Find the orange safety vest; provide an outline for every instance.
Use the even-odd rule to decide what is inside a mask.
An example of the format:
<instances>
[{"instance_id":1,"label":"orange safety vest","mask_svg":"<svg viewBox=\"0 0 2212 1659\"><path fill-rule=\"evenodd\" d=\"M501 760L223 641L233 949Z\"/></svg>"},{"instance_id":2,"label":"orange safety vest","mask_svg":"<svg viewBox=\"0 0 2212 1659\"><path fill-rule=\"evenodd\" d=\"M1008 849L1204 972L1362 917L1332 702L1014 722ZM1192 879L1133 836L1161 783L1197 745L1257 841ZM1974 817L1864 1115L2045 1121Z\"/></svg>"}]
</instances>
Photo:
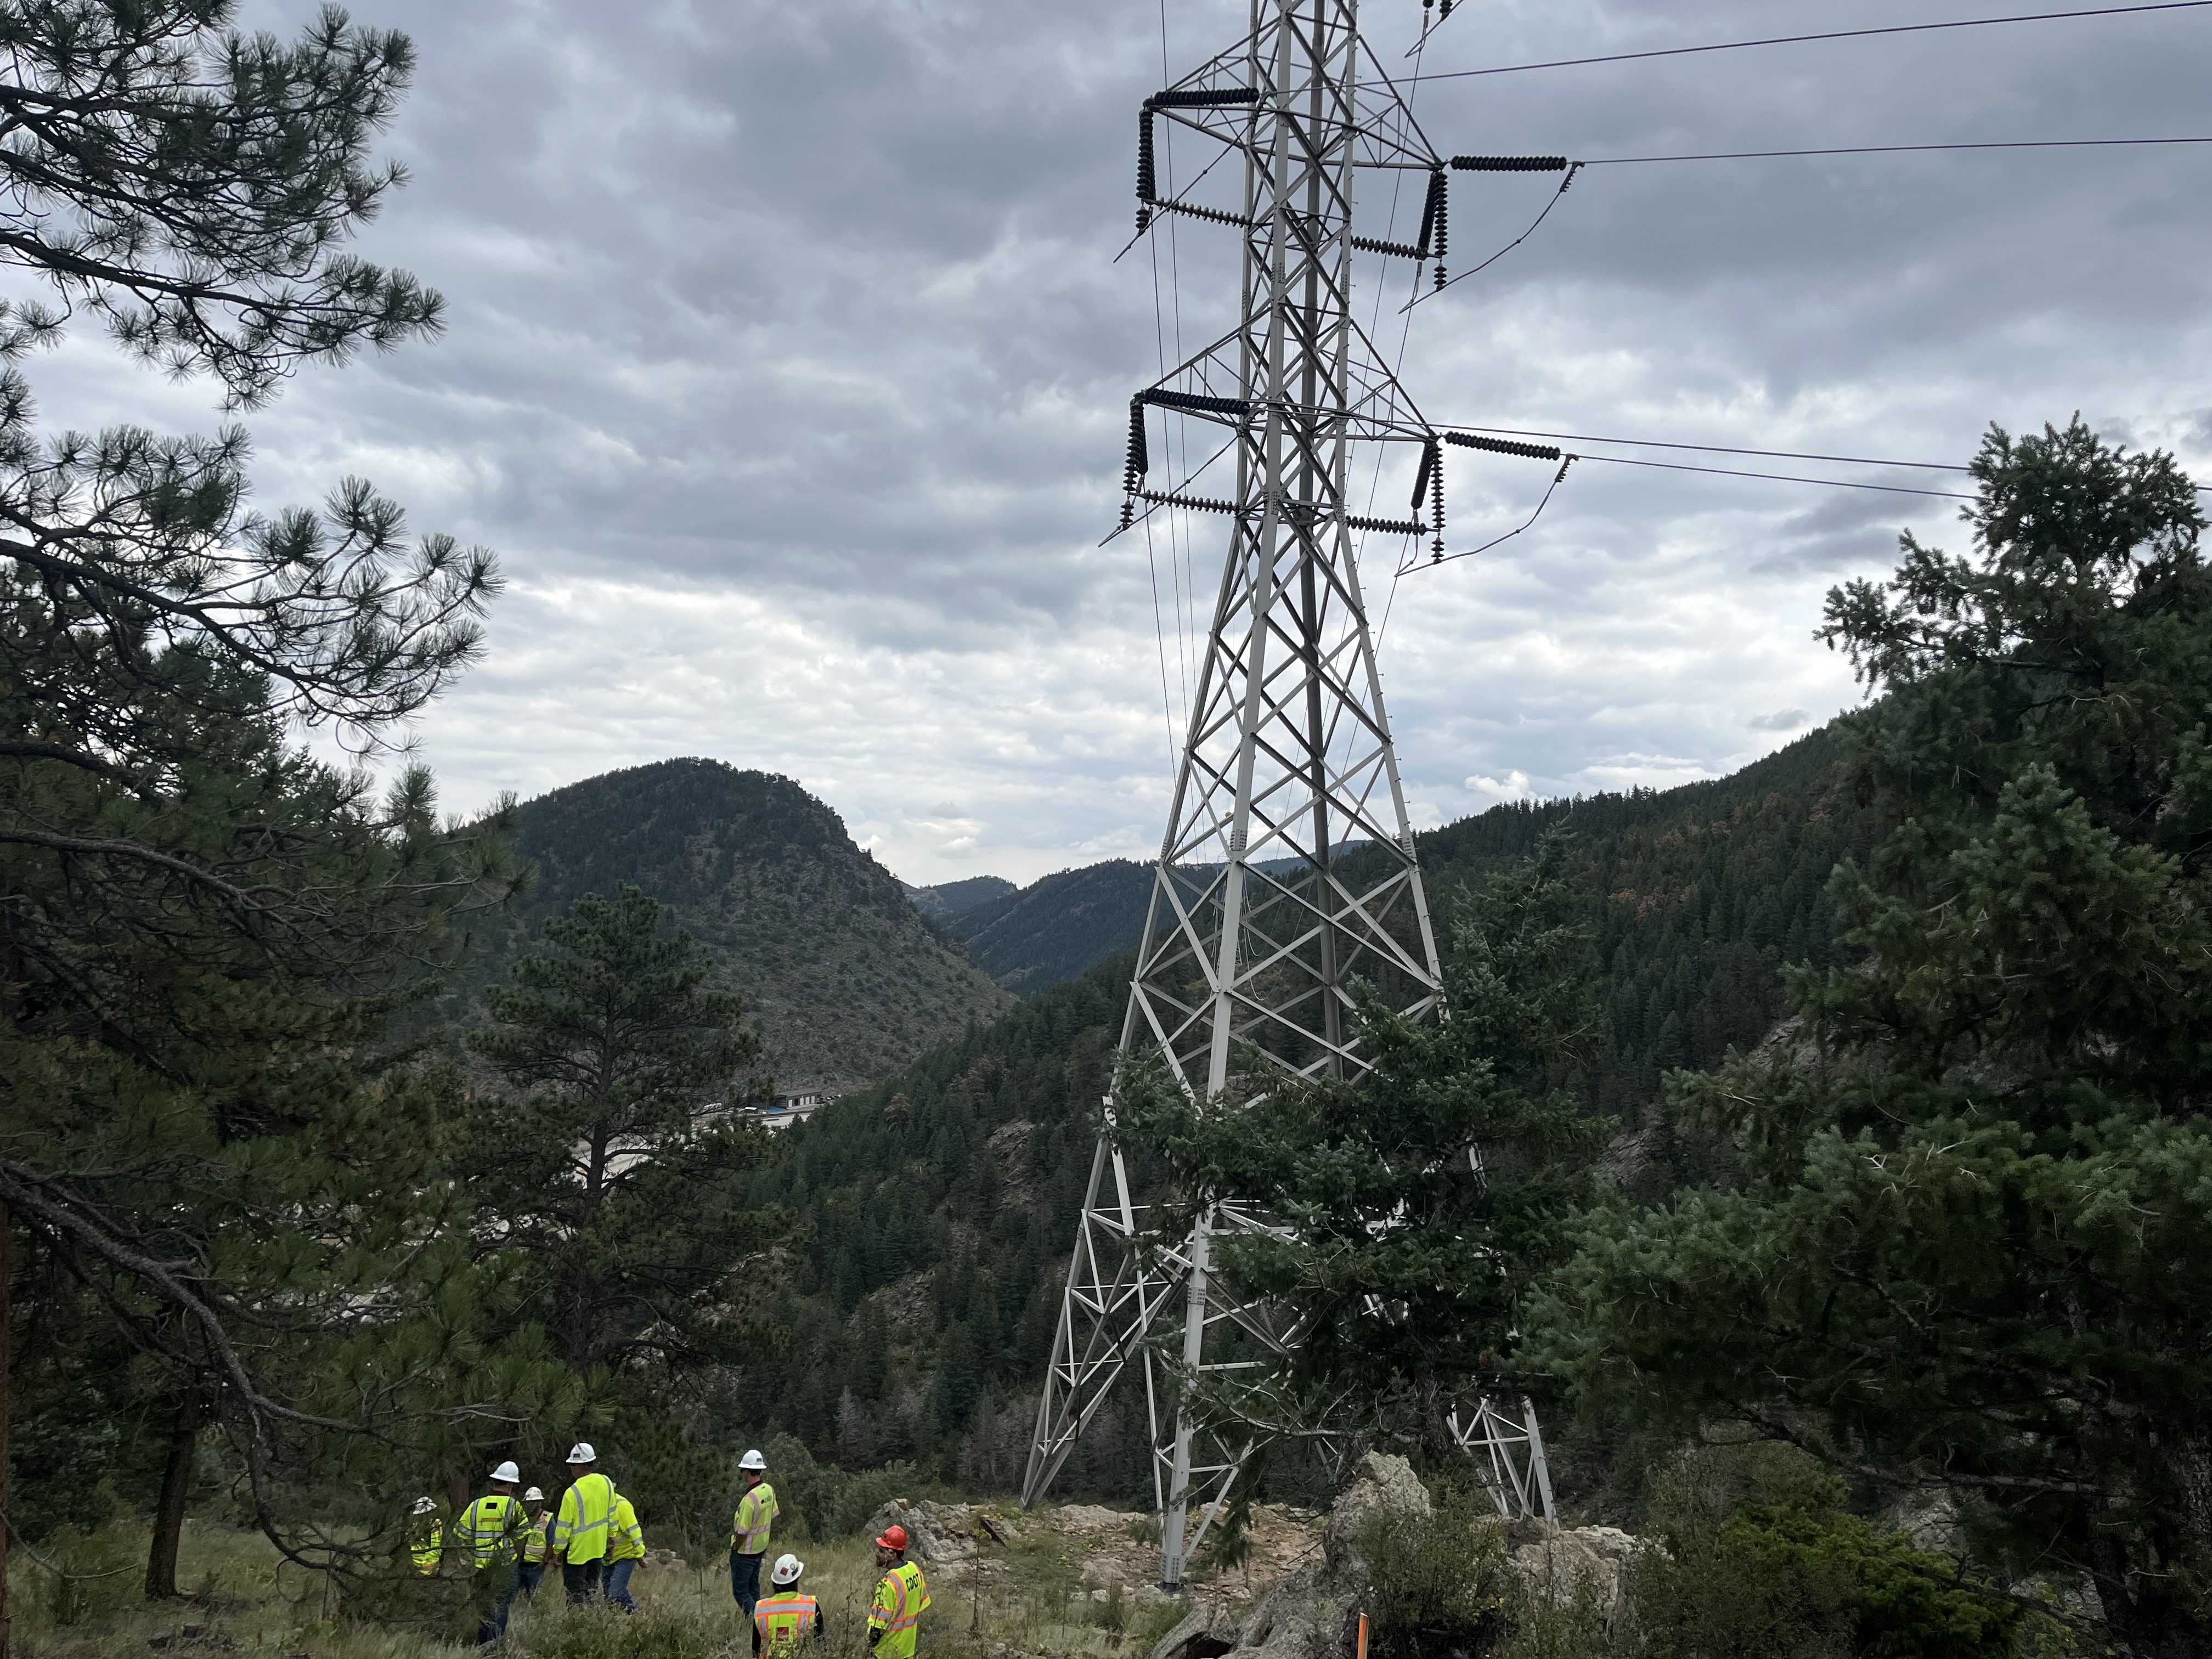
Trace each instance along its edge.
<instances>
[{"instance_id":1,"label":"orange safety vest","mask_svg":"<svg viewBox=\"0 0 2212 1659\"><path fill-rule=\"evenodd\" d=\"M820 1618L817 1598L805 1594L781 1594L761 1600L755 1607L754 1620L765 1653L779 1659L795 1652L801 1644L817 1632Z\"/></svg>"}]
</instances>

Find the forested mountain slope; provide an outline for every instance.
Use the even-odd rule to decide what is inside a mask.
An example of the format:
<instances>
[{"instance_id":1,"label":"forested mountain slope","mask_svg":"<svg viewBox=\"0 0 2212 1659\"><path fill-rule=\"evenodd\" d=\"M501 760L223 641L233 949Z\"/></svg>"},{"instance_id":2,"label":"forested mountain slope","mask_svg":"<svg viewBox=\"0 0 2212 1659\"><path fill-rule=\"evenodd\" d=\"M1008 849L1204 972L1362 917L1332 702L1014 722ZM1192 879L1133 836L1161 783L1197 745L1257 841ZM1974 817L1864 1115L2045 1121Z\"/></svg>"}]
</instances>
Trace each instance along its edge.
<instances>
[{"instance_id":1,"label":"forested mountain slope","mask_svg":"<svg viewBox=\"0 0 2212 1659\"><path fill-rule=\"evenodd\" d=\"M1000 1015L1012 999L927 927L899 881L852 841L838 815L790 779L702 759L676 759L592 777L527 803L519 811L518 849L538 866L535 890L494 927L469 988L481 990L538 937L543 923L588 890L612 896L620 882L631 882L672 908L676 921L714 951L722 987L741 992L777 1087L855 1088L883 1079L975 1024Z\"/></svg>"},{"instance_id":2,"label":"forested mountain slope","mask_svg":"<svg viewBox=\"0 0 2212 1659\"><path fill-rule=\"evenodd\" d=\"M788 1205L812 1224L782 1316L793 1335L784 1354L749 1371L723 1417L756 1436L788 1431L822 1456L852 1466L904 1458L933 1461L971 1489L1002 1489L1017 1479L1092 1149L1091 1115L1108 1083L1129 970L1126 954L1037 994L1002 1019L925 1056L895 1079L834 1105L792 1134L787 1157L757 1177L756 1200ZM1423 858L1446 938L1456 888L1563 823L1578 837L1613 1049L1588 1081L1592 1108L1644 1125L1663 1066L1705 1065L1763 1036L1780 1012L1782 963L1834 958L1822 886L1840 858L1864 858L1877 827L1838 782L1836 745L1821 732L1723 781L1565 803L1507 805L1422 837ZM1133 1495L1144 1479L1140 1408L1132 1395L1105 1413L1066 1470L1060 1490ZM1690 1177L1662 1125L1643 1138L1643 1182L1663 1189Z\"/></svg>"},{"instance_id":3,"label":"forested mountain slope","mask_svg":"<svg viewBox=\"0 0 2212 1659\"><path fill-rule=\"evenodd\" d=\"M1028 996L1080 975L1116 952L1133 948L1142 927L1152 886L1153 867L1121 859L1048 874L1026 887L939 921L939 930L964 945L970 957L1002 986Z\"/></svg>"},{"instance_id":4,"label":"forested mountain slope","mask_svg":"<svg viewBox=\"0 0 2212 1659\"><path fill-rule=\"evenodd\" d=\"M920 914L933 919L953 916L1017 892L1016 884L1000 877L986 875L929 886L901 884Z\"/></svg>"}]
</instances>

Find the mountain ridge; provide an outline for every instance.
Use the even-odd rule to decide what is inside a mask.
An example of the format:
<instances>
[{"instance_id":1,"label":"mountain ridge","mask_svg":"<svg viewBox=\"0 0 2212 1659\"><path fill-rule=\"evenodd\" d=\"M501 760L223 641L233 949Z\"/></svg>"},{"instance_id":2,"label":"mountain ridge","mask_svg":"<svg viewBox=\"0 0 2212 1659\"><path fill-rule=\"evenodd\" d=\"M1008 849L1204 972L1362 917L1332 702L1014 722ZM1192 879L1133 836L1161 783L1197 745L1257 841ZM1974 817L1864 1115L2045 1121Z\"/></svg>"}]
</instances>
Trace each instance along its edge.
<instances>
[{"instance_id":1,"label":"mountain ridge","mask_svg":"<svg viewBox=\"0 0 2212 1659\"><path fill-rule=\"evenodd\" d=\"M789 777L683 757L599 775L538 797L516 808L516 847L538 870L534 890L483 931L485 948L466 988L478 994L541 937L543 923L589 890L611 896L623 881L640 886L714 953L716 984L744 996L748 1023L763 1038L763 1062L780 1090L850 1091L883 1079L945 1042L1004 1012L1013 999L930 928L896 878L854 842L836 812Z\"/></svg>"}]
</instances>

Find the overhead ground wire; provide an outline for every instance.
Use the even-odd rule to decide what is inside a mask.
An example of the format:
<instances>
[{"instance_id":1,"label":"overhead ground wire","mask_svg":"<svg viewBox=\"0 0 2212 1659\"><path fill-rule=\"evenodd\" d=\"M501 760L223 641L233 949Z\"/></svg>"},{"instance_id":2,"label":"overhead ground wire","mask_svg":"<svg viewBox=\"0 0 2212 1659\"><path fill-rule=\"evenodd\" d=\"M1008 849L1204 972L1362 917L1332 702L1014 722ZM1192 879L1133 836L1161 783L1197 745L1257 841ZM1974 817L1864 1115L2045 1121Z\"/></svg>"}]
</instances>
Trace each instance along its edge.
<instances>
[{"instance_id":1,"label":"overhead ground wire","mask_svg":"<svg viewBox=\"0 0 2212 1659\"><path fill-rule=\"evenodd\" d=\"M1962 151L2205 145L2212 143L2212 136L2004 141L1976 141L1616 157L1588 158L1576 165L1592 167L1740 160Z\"/></svg>"},{"instance_id":2,"label":"overhead ground wire","mask_svg":"<svg viewBox=\"0 0 2212 1659\"><path fill-rule=\"evenodd\" d=\"M2212 0L2155 0L2156 3L1838 30L1528 63L1455 71L1441 71L1407 77L1407 81L1469 78L1512 73L1711 53L1759 47L2034 22L2203 9L2212 4Z\"/></svg>"},{"instance_id":3,"label":"overhead ground wire","mask_svg":"<svg viewBox=\"0 0 2212 1659\"><path fill-rule=\"evenodd\" d=\"M1759 448L1615 437L1438 422L1437 428L1523 438L1546 438L1565 442L1589 443L1771 459L1794 459L1899 469L1968 472L1972 469L1961 463L1936 463L1809 452L1782 452ZM2196 484L2198 490L2212 490L2212 484Z\"/></svg>"},{"instance_id":4,"label":"overhead ground wire","mask_svg":"<svg viewBox=\"0 0 2212 1659\"><path fill-rule=\"evenodd\" d=\"M1871 491L1968 501L1979 500L1977 495L1850 481L1809 477L1600 454L1578 453L1575 459L1589 462L1607 463L1656 469L1772 480Z\"/></svg>"}]
</instances>

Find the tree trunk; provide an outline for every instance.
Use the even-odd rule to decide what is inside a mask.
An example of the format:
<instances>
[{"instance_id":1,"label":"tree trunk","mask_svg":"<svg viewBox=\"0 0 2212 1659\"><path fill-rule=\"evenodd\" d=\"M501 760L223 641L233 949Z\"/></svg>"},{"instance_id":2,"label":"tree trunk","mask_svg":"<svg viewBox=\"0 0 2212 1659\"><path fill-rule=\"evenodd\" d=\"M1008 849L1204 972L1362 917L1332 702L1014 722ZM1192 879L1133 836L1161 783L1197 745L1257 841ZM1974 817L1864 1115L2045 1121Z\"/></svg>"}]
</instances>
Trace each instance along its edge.
<instances>
[{"instance_id":1,"label":"tree trunk","mask_svg":"<svg viewBox=\"0 0 2212 1659\"><path fill-rule=\"evenodd\" d=\"M179 1599L176 1577L181 1529L188 1502L201 1415L200 1399L196 1390L185 1394L173 1422L171 1441L155 1513L145 1583L145 1594L149 1600Z\"/></svg>"},{"instance_id":2,"label":"tree trunk","mask_svg":"<svg viewBox=\"0 0 2212 1659\"><path fill-rule=\"evenodd\" d=\"M2092 1577L2107 1626L2118 1651L2138 1659L2212 1659L2212 1629L2156 1576L2140 1572L2130 1577L2125 1545L2107 1533L2099 1536L2091 1543Z\"/></svg>"},{"instance_id":3,"label":"tree trunk","mask_svg":"<svg viewBox=\"0 0 2212 1659\"><path fill-rule=\"evenodd\" d=\"M12 1290L9 1243L12 1223L6 1203L0 1200L0 1522L8 1516L10 1497L9 1477L9 1374L11 1360ZM7 1598L8 1528L0 1523L0 1659L9 1659L10 1624Z\"/></svg>"}]
</instances>

